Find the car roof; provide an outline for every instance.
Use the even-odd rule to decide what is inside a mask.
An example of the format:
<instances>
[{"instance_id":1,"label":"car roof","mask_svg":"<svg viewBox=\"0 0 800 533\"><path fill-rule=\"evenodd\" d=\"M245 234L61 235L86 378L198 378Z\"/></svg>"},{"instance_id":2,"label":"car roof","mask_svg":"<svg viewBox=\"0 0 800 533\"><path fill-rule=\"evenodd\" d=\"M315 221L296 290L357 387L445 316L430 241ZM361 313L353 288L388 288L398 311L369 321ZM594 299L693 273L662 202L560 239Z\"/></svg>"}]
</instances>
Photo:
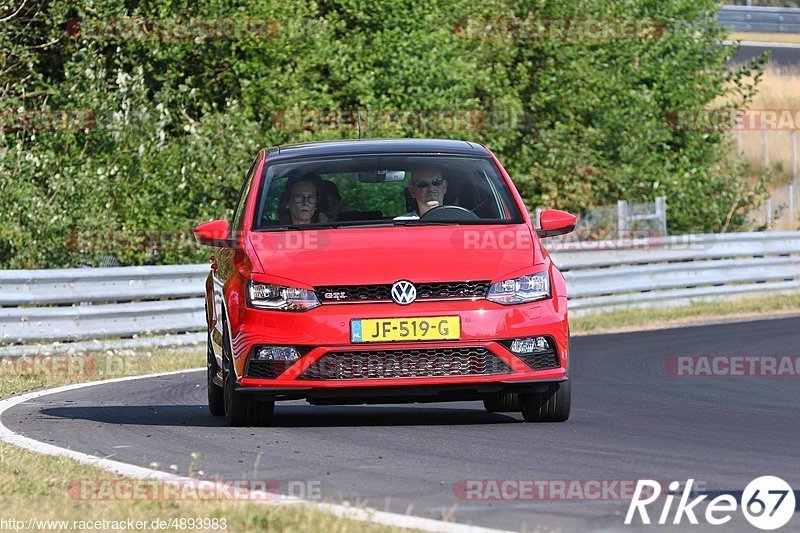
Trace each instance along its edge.
<instances>
[{"instance_id":1,"label":"car roof","mask_svg":"<svg viewBox=\"0 0 800 533\"><path fill-rule=\"evenodd\" d=\"M478 144L465 141L438 139L419 139L401 138L399 139L366 139L318 142L282 145L268 149L268 158L284 158L351 155L421 153L429 154L434 153L480 156L485 157L489 155L489 150Z\"/></svg>"}]
</instances>

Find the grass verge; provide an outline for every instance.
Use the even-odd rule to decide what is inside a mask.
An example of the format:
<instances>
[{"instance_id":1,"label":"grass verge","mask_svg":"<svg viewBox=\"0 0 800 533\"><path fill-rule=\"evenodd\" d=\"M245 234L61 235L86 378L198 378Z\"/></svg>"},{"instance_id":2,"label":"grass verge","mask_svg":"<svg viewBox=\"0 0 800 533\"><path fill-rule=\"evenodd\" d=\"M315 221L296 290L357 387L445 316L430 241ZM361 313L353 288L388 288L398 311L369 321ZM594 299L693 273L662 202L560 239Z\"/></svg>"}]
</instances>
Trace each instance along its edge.
<instances>
[{"instance_id":1,"label":"grass verge","mask_svg":"<svg viewBox=\"0 0 800 533\"><path fill-rule=\"evenodd\" d=\"M51 531L80 530L130 530L130 523L138 530L155 530L153 520L165 521L161 530L180 531L331 531L336 532L397 531L401 530L369 523L339 518L305 505L279 506L240 500L195 498L129 499L88 499L75 489L80 480L90 480L113 487L129 487L137 485L123 477L67 458L39 455L5 443L0 443L0 514L6 529ZM0 397L40 388L123 376L200 367L205 363L204 346L188 349L156 349L144 354L120 351L98 355L74 355L9 358L0 361ZM136 527L138 522L149 525L144 529ZM195 496L202 495L200 491L192 491Z\"/></svg>"},{"instance_id":2,"label":"grass verge","mask_svg":"<svg viewBox=\"0 0 800 533\"><path fill-rule=\"evenodd\" d=\"M622 310L605 313L570 318L571 331L575 335L582 335L594 333L610 333L660 328L725 321L742 320L800 314L800 292L783 295L755 298L746 298L721 302L698 302L691 305L671 308Z\"/></svg>"},{"instance_id":3,"label":"grass verge","mask_svg":"<svg viewBox=\"0 0 800 533\"><path fill-rule=\"evenodd\" d=\"M733 32L729 35L731 40L755 42L776 43L800 43L800 35L795 34L765 33Z\"/></svg>"}]
</instances>

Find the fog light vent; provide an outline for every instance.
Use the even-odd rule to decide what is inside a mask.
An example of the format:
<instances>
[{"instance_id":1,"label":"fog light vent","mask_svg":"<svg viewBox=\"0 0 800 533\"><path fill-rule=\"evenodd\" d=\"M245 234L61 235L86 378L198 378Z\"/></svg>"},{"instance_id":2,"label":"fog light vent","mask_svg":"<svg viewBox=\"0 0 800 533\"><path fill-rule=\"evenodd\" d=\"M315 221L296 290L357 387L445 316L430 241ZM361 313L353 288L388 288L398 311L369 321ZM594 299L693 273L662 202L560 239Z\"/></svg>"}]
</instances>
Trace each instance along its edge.
<instances>
[{"instance_id":1,"label":"fog light vent","mask_svg":"<svg viewBox=\"0 0 800 533\"><path fill-rule=\"evenodd\" d=\"M517 354L526 354L544 352L553 350L545 337L539 336L537 337L533 337L514 339L511 346L511 351Z\"/></svg>"},{"instance_id":2,"label":"fog light vent","mask_svg":"<svg viewBox=\"0 0 800 533\"><path fill-rule=\"evenodd\" d=\"M261 361L296 361L300 356L298 352L294 347L284 346L266 346L258 349L255 354L254 360Z\"/></svg>"}]
</instances>

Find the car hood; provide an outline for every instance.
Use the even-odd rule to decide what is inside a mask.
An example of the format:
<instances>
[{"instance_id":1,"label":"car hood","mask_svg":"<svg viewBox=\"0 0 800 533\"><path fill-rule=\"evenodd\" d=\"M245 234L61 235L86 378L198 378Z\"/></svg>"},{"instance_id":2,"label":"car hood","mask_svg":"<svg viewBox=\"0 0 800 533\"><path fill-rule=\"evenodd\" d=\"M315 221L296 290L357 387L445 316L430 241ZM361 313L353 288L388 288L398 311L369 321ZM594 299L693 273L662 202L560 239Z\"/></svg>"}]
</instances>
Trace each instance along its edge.
<instances>
[{"instance_id":1,"label":"car hood","mask_svg":"<svg viewBox=\"0 0 800 533\"><path fill-rule=\"evenodd\" d=\"M390 283L402 279L418 282L497 280L543 262L537 241L525 224L495 226L435 226L361 227L250 233L248 252L254 267L253 273L282 278L310 286Z\"/></svg>"}]
</instances>

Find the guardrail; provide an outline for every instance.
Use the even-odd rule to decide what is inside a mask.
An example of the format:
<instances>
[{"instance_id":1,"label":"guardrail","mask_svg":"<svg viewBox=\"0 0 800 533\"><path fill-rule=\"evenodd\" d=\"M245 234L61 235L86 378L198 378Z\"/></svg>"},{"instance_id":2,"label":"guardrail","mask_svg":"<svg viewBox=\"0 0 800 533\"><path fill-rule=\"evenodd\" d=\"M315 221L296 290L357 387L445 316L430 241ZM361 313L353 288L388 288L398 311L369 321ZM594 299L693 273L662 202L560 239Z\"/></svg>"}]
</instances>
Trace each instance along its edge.
<instances>
[{"instance_id":1,"label":"guardrail","mask_svg":"<svg viewBox=\"0 0 800 533\"><path fill-rule=\"evenodd\" d=\"M800 34L800 8L765 7L755 6L738 6L724 5L718 12L718 21L723 26L737 32L772 33L795 33Z\"/></svg>"},{"instance_id":2,"label":"guardrail","mask_svg":"<svg viewBox=\"0 0 800 533\"><path fill-rule=\"evenodd\" d=\"M546 243L547 248L567 280L571 314L582 314L622 308L679 305L698 300L726 298L751 294L772 294L800 289L800 232L770 232L711 235L692 235L618 241ZM0 271L0 345L36 342L68 341L202 331L204 324L203 284L209 265L187 265L54 270Z\"/></svg>"},{"instance_id":3,"label":"guardrail","mask_svg":"<svg viewBox=\"0 0 800 533\"><path fill-rule=\"evenodd\" d=\"M695 301L721 299L748 295L773 294L800 289L800 232L766 232L753 233L689 235L621 241L581 242L545 245L564 274L567 283L571 314L582 314L625 308L684 305Z\"/></svg>"},{"instance_id":4,"label":"guardrail","mask_svg":"<svg viewBox=\"0 0 800 533\"><path fill-rule=\"evenodd\" d=\"M67 341L202 330L204 319L203 285L209 270L208 265L166 266L0 271L0 345L36 341Z\"/></svg>"}]
</instances>

